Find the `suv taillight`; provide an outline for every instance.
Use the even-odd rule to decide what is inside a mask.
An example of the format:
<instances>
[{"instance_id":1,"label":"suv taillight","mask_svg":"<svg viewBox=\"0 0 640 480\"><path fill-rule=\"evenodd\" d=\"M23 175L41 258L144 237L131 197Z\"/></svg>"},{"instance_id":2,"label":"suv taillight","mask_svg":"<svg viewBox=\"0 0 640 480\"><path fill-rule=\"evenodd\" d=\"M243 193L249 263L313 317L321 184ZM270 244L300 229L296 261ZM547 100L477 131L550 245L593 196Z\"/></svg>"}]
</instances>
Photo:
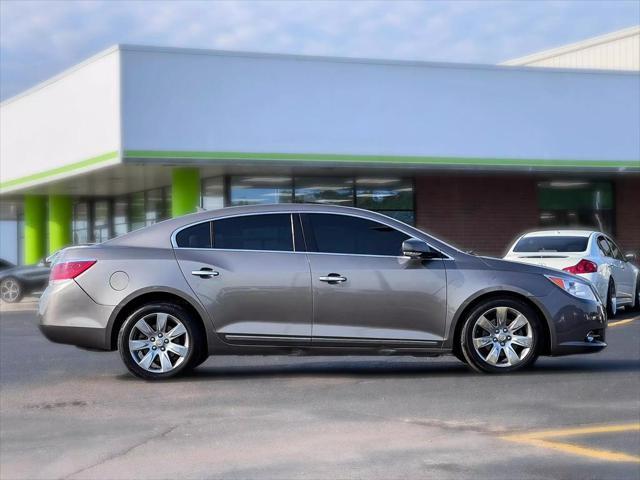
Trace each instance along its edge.
<instances>
[{"instance_id":1,"label":"suv taillight","mask_svg":"<svg viewBox=\"0 0 640 480\"><path fill-rule=\"evenodd\" d=\"M76 278L79 275L84 272L96 263L96 260L78 260L76 261L72 261L56 263L52 268L49 280L52 281L70 279Z\"/></svg>"},{"instance_id":2,"label":"suv taillight","mask_svg":"<svg viewBox=\"0 0 640 480\"><path fill-rule=\"evenodd\" d=\"M597 264L591 261L585 259L581 259L576 265L565 268L562 270L573 274L578 274L597 273Z\"/></svg>"}]
</instances>

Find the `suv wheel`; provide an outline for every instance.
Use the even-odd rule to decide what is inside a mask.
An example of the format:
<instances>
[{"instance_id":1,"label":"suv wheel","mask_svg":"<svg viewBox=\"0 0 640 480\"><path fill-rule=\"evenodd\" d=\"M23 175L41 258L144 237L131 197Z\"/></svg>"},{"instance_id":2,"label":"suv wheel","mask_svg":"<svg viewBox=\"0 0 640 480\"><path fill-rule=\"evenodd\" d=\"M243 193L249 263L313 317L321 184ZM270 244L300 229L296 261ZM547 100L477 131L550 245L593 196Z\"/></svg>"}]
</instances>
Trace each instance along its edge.
<instances>
[{"instance_id":1,"label":"suv wheel","mask_svg":"<svg viewBox=\"0 0 640 480\"><path fill-rule=\"evenodd\" d=\"M124 323L119 333L118 342L118 347L122 360L131 373L141 378L153 380L172 377L191 369L199 358L203 349L203 336L199 324L188 311L177 305L165 303L155 303L146 305L134 312Z\"/></svg>"},{"instance_id":2,"label":"suv wheel","mask_svg":"<svg viewBox=\"0 0 640 480\"><path fill-rule=\"evenodd\" d=\"M506 373L521 369L531 365L536 360L538 344L541 330L538 317L535 311L525 303L514 299L498 299L481 303L467 316L461 335L461 349L470 367L479 372L492 373Z\"/></svg>"},{"instance_id":3,"label":"suv wheel","mask_svg":"<svg viewBox=\"0 0 640 480\"><path fill-rule=\"evenodd\" d=\"M16 278L12 277L4 278L0 283L0 297L4 302L9 303L17 303L22 299L23 295L23 289L21 284Z\"/></svg>"}]
</instances>

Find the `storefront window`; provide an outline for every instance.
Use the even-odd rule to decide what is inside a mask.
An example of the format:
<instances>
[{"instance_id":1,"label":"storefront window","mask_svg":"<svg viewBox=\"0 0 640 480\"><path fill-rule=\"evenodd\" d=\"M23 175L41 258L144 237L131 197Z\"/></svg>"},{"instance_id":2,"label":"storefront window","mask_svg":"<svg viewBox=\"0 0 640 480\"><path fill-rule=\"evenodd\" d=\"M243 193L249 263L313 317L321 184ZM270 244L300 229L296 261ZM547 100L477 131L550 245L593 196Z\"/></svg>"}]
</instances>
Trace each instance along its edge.
<instances>
[{"instance_id":1,"label":"storefront window","mask_svg":"<svg viewBox=\"0 0 640 480\"><path fill-rule=\"evenodd\" d=\"M146 222L145 202L144 197L144 192L139 192L131 195L130 206L130 214L131 230L135 230L144 227Z\"/></svg>"},{"instance_id":2,"label":"storefront window","mask_svg":"<svg viewBox=\"0 0 640 480\"><path fill-rule=\"evenodd\" d=\"M203 180L201 189L202 195L202 202L201 206L206 210L213 210L225 207L224 206L224 177L215 177Z\"/></svg>"},{"instance_id":3,"label":"storefront window","mask_svg":"<svg viewBox=\"0 0 640 480\"><path fill-rule=\"evenodd\" d=\"M408 224L414 224L414 207L413 202L414 196L413 187L413 183L411 179L407 179L388 177L382 177L378 178L360 178L356 179L356 207L377 211Z\"/></svg>"},{"instance_id":4,"label":"storefront window","mask_svg":"<svg viewBox=\"0 0 640 480\"><path fill-rule=\"evenodd\" d=\"M292 186L290 177L284 177L274 176L272 177L231 177L230 186L230 204L234 206L239 205L271 204L272 203L288 203L292 201Z\"/></svg>"},{"instance_id":5,"label":"storefront window","mask_svg":"<svg viewBox=\"0 0 640 480\"><path fill-rule=\"evenodd\" d=\"M295 202L300 203L314 203L333 204L345 206L353 206L354 196L353 178L338 177L334 178L328 177L301 177L295 179Z\"/></svg>"},{"instance_id":6,"label":"storefront window","mask_svg":"<svg viewBox=\"0 0 640 480\"><path fill-rule=\"evenodd\" d=\"M129 218L128 209L129 205L127 197L121 197L114 200L114 236L119 236L124 234L129 231Z\"/></svg>"},{"instance_id":7,"label":"storefront window","mask_svg":"<svg viewBox=\"0 0 640 480\"><path fill-rule=\"evenodd\" d=\"M110 235L109 221L110 217L109 213L109 202L105 200L103 201L96 201L93 205L93 241L96 243L100 243L109 239Z\"/></svg>"},{"instance_id":8,"label":"storefront window","mask_svg":"<svg viewBox=\"0 0 640 480\"><path fill-rule=\"evenodd\" d=\"M87 202L75 203L73 210L73 244L85 244L89 242L88 235L89 231L88 227L89 223L89 210Z\"/></svg>"},{"instance_id":9,"label":"storefront window","mask_svg":"<svg viewBox=\"0 0 640 480\"><path fill-rule=\"evenodd\" d=\"M146 199L145 200L145 224L148 226L158 222L166 218L164 201L163 190L161 189L156 189L145 192Z\"/></svg>"},{"instance_id":10,"label":"storefront window","mask_svg":"<svg viewBox=\"0 0 640 480\"><path fill-rule=\"evenodd\" d=\"M538 184L538 195L540 215L540 225L544 227L582 227L591 228L610 233L613 232L614 212L612 183L607 182L595 182L563 180L544 181Z\"/></svg>"}]
</instances>

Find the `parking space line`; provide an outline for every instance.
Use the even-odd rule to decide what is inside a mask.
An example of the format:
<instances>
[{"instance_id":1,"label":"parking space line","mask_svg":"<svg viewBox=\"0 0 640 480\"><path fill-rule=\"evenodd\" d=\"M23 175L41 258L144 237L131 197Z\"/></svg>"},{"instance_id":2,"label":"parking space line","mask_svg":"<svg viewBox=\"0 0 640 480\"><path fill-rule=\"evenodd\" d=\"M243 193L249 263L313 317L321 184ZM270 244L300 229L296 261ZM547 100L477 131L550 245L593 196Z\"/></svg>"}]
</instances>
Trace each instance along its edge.
<instances>
[{"instance_id":1,"label":"parking space line","mask_svg":"<svg viewBox=\"0 0 640 480\"><path fill-rule=\"evenodd\" d=\"M627 319L618 321L610 322L608 323L608 327L612 327L625 325L633 322L638 319L637 318L633 318L631 319Z\"/></svg>"},{"instance_id":2,"label":"parking space line","mask_svg":"<svg viewBox=\"0 0 640 480\"><path fill-rule=\"evenodd\" d=\"M577 427L539 431L528 433L508 435L500 437L505 440L563 452L571 454L605 461L618 462L627 462L640 463L640 456L628 454L624 452L607 450L588 447L571 443L561 442L549 439L572 437L576 437L592 435L611 434L629 432L640 431L640 423L634 423L630 424L601 425L585 427Z\"/></svg>"}]
</instances>

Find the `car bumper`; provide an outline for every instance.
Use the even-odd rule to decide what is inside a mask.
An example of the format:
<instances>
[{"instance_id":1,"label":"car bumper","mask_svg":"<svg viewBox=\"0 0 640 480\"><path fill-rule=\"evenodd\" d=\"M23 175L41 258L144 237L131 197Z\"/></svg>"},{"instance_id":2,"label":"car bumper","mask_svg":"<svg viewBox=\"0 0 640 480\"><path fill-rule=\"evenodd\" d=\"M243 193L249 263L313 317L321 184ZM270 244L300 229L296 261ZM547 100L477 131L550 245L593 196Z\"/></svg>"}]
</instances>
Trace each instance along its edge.
<instances>
[{"instance_id":1,"label":"car bumper","mask_svg":"<svg viewBox=\"0 0 640 480\"><path fill-rule=\"evenodd\" d=\"M101 305L94 302L73 279L49 284L39 301L39 327L44 336L50 340L57 343L70 344L85 348L103 350L110 350L110 341L107 337L107 326L113 307Z\"/></svg>"},{"instance_id":2,"label":"car bumper","mask_svg":"<svg viewBox=\"0 0 640 480\"><path fill-rule=\"evenodd\" d=\"M582 300L568 294L559 289L544 299L544 304L550 309L549 315L552 330L553 328L550 354L555 356L584 353L594 353L600 351L606 347L606 336L607 318L603 304L599 301Z\"/></svg>"}]
</instances>

